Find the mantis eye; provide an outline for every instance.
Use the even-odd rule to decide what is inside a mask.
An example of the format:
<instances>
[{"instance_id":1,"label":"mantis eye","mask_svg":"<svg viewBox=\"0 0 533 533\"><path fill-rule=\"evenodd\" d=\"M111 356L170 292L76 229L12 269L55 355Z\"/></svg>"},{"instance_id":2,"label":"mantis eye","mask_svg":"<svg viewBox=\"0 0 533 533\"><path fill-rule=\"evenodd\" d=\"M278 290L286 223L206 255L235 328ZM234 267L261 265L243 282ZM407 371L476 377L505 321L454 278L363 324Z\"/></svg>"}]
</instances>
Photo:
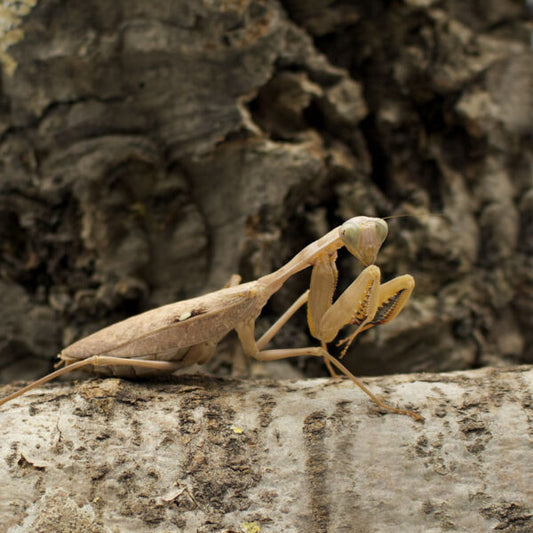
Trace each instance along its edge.
<instances>
[{"instance_id":1,"label":"mantis eye","mask_svg":"<svg viewBox=\"0 0 533 533\"><path fill-rule=\"evenodd\" d=\"M348 221L342 225L340 231L340 235L341 239L345 245L349 249L357 249L360 243L361 239L361 230L358 225Z\"/></svg>"},{"instance_id":2,"label":"mantis eye","mask_svg":"<svg viewBox=\"0 0 533 533\"><path fill-rule=\"evenodd\" d=\"M383 243L387 236L388 232L388 226L386 222L384 220L380 219L376 219L375 226L376 235L380 243L380 245Z\"/></svg>"}]
</instances>

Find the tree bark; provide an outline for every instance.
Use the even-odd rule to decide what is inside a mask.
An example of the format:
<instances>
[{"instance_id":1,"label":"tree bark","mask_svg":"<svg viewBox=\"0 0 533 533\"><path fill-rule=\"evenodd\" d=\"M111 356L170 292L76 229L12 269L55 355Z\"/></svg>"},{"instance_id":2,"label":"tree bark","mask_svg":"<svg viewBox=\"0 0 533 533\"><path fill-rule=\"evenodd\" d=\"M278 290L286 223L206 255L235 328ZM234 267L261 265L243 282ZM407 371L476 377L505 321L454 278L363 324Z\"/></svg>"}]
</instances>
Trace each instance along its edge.
<instances>
[{"instance_id":1,"label":"tree bark","mask_svg":"<svg viewBox=\"0 0 533 533\"><path fill-rule=\"evenodd\" d=\"M185 375L176 383L134 383L117 379L95 379L77 384L53 384L27 394L0 409L0 523L2 531L76 532L149 531L299 532L480 531L524 532L533 530L533 491L532 422L533 368L521 367L509 369L485 369L447 374L420 374L367 379L372 390L395 404L414 407L426 417L422 424L407 417L384 413L348 380L322 379L303 381L236 380Z\"/></svg>"}]
</instances>

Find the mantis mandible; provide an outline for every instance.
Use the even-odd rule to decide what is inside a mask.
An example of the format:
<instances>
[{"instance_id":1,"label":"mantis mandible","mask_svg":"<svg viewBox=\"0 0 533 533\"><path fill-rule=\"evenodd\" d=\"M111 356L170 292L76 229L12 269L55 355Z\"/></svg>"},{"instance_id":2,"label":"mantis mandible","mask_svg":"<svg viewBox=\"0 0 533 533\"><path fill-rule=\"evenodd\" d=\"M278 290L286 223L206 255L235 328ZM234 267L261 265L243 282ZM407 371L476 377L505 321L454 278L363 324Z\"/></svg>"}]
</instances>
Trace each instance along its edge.
<instances>
[{"instance_id":1,"label":"mantis mandible","mask_svg":"<svg viewBox=\"0 0 533 533\"><path fill-rule=\"evenodd\" d=\"M347 348L359 333L369 328L392 320L406 304L414 287L414 281L411 275L402 275L381 285L379 268L373 264L388 232L388 225L383 219L360 216L351 219L305 247L287 263L277 270L254 281L240 284L240 276L233 276L225 288L202 296L170 304L144 312L102 329L66 347L58 355L59 363L66 365L0 400L1 405L65 373L90 366L99 374L132 377L144 373L169 373L193 364L202 364L212 357L219 342L231 329L236 331L245 354L261 361L268 361L299 356L315 356L323 358L330 372L335 375L334 368L340 371L362 389L379 406L389 411L410 416L416 420L423 420L422 416L412 411L390 406L377 397L340 362ZM269 298L280 289L287 279L308 267L312 267L310 286L268 330L259 340L255 339L255 322ZM307 302L307 318L310 332L319 342L321 346L285 349L263 349L294 313ZM336 265L337 252L343 245L366 267L351 285L333 303L333 297L338 276ZM355 329L348 337L339 343L346 345L339 359L328 353L327 344L336 338L340 329L347 325L353 325Z\"/></svg>"}]
</instances>

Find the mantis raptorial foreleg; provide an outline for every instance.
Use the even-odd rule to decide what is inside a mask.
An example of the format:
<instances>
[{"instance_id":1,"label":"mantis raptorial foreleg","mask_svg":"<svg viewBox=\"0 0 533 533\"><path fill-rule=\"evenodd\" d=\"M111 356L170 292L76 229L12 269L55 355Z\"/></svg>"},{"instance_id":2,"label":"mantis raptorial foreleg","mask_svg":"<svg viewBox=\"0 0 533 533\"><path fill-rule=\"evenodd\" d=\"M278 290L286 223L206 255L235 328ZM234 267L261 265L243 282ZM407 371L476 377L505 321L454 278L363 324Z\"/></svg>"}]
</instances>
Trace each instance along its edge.
<instances>
[{"instance_id":1,"label":"mantis raptorial foreleg","mask_svg":"<svg viewBox=\"0 0 533 533\"><path fill-rule=\"evenodd\" d=\"M357 320L353 323L356 327L350 335L338 342L337 346L345 345L339 358L344 357L349 346L358 334L376 325L382 325L394 319L401 311L409 299L414 287L414 279L409 275L401 275L379 286L379 290L377 296L377 306L373 314L372 318L363 321Z\"/></svg>"},{"instance_id":2,"label":"mantis raptorial foreleg","mask_svg":"<svg viewBox=\"0 0 533 533\"><path fill-rule=\"evenodd\" d=\"M356 331L374 315L377 305L377 298L380 279L380 273L378 267L367 267L333 304L333 296L337 281L337 271L333 256L316 263L312 271L310 286L310 294L308 308L308 323L311 334L321 342L328 343L335 339L340 329L346 325L351 324L356 326ZM337 375L328 359L324 360L331 375Z\"/></svg>"},{"instance_id":3,"label":"mantis raptorial foreleg","mask_svg":"<svg viewBox=\"0 0 533 533\"><path fill-rule=\"evenodd\" d=\"M374 265L368 266L356 279L339 297L333 304L330 298L327 303L314 301L319 293L316 289L314 282L324 284L328 274L324 275L324 269L321 263L313 268L308 309L308 315L309 327L312 335L321 341L328 343L335 339L340 329L349 323L359 329L374 317L378 304L380 280L380 269Z\"/></svg>"},{"instance_id":4,"label":"mantis raptorial foreleg","mask_svg":"<svg viewBox=\"0 0 533 533\"><path fill-rule=\"evenodd\" d=\"M337 279L337 270L334 263L334 256L325 260L316 262L312 272L308 306L308 320L310 333L321 342L324 360L331 374L336 375L333 365L353 381L379 405L387 410L408 415L418 420L423 420L421 416L414 412L395 408L386 404L370 392L367 387L327 351L326 343L333 341L337 336L340 329L349 324L355 326L354 332L338 343L345 346L341 354L341 359L352 342L359 333L373 326L383 324L393 319L401 310L409 298L414 286L414 279L408 275L400 276L380 286L380 269L374 265L367 267L358 277L340 296L333 304L332 299Z\"/></svg>"},{"instance_id":5,"label":"mantis raptorial foreleg","mask_svg":"<svg viewBox=\"0 0 533 533\"><path fill-rule=\"evenodd\" d=\"M345 290L333 304L332 299L337 279L337 270L332 260L317 262L313 268L310 285L308 309L308 323L311 334L319 340L328 343L335 339L340 329L347 325L355 326L354 331L347 337L340 341L338 345L345 345L341 355L343 357L351 343L358 334L376 325L385 324L397 316L408 300L414 287L414 281L411 275L400 276L382 285L380 283L380 271L377 266L372 265L363 270L356 280Z\"/></svg>"}]
</instances>

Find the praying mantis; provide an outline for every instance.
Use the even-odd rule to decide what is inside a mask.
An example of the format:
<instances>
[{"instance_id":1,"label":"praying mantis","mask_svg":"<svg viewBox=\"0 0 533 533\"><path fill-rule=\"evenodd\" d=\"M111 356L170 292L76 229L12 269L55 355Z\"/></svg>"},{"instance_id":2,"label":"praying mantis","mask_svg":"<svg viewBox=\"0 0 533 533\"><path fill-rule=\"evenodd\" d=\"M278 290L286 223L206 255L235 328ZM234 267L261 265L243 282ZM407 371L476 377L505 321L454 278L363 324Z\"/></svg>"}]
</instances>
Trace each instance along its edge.
<instances>
[{"instance_id":1,"label":"praying mantis","mask_svg":"<svg viewBox=\"0 0 533 533\"><path fill-rule=\"evenodd\" d=\"M382 284L380 270L374 263L388 232L388 224L381 218L359 216L350 219L305 247L281 268L254 281L240 284L240 276L234 276L223 289L198 297L170 304L136 315L95 332L63 349L58 356L61 368L1 399L0 406L32 389L68 372L90 366L98 374L132 377L145 373L171 373L193 364L203 364L213 356L219 341L232 330L236 331L245 354L261 361L269 361L299 356L322 357L332 375L338 370L354 382L379 406L388 411L409 416L416 420L424 420L419 413L389 405L376 396L339 361L357 335L367 329L388 322L397 316L408 300L414 287L414 278L409 275L402 275ZM312 267L310 286L259 339L255 340L255 322L268 300L289 278L308 267ZM319 341L319 346L284 349L264 349L283 325L307 302L307 320L311 335ZM338 274L336 266L337 252L343 246L366 267L337 299L333 301ZM327 344L334 340L345 325L353 325L354 331L338 344L345 345L339 359L328 352Z\"/></svg>"}]
</instances>

